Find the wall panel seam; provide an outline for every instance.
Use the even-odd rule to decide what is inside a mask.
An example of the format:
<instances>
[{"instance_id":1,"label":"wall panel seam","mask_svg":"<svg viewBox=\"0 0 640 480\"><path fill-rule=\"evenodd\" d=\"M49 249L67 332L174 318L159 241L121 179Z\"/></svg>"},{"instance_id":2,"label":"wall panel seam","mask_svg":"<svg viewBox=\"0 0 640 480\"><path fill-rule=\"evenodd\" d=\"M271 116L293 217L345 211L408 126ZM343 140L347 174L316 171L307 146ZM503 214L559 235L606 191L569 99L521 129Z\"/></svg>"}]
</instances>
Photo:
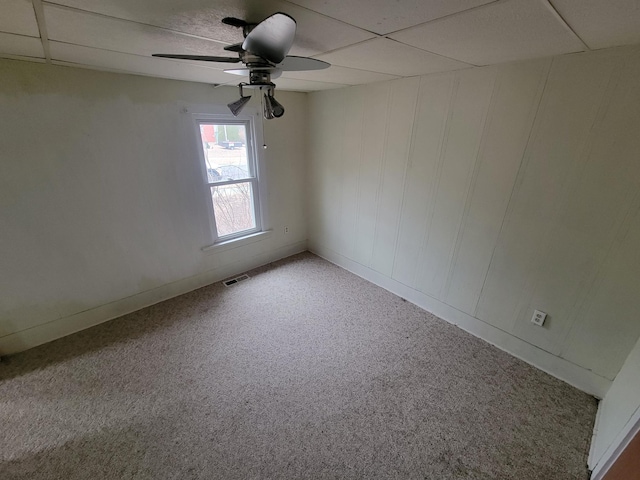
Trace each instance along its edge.
<instances>
[{"instance_id":1,"label":"wall panel seam","mask_svg":"<svg viewBox=\"0 0 640 480\"><path fill-rule=\"evenodd\" d=\"M602 286L605 278L601 278L601 273L603 269L622 247L622 242L617 241L621 232L628 229L640 206L640 191L637 191L633 197L626 210L625 214L615 229L615 235L613 235L605 252L602 256L602 260L598 264L597 270L592 279L581 302L575 306L575 311L572 317L571 323L562 341L562 347L559 353L560 358L565 358L568 347L567 341L570 340L577 324L577 319L583 316L582 314L589 311L591 300L594 299Z\"/></svg>"},{"instance_id":2,"label":"wall panel seam","mask_svg":"<svg viewBox=\"0 0 640 480\"><path fill-rule=\"evenodd\" d=\"M500 88L500 84L499 75L495 75L493 81L491 96L482 122L481 135L474 159L473 167L471 170L471 179L466 190L463 213L456 232L455 237L453 250L449 264L446 279L440 294L440 298L448 298L449 291L451 286L452 278L457 262L461 245L464 235L473 197L476 189L477 179L483 160L483 155L487 139L486 140L487 129L491 124L492 115L495 105L497 94Z\"/></svg>"},{"instance_id":3,"label":"wall panel seam","mask_svg":"<svg viewBox=\"0 0 640 480\"><path fill-rule=\"evenodd\" d=\"M371 255L369 259L368 265L371 266L376 248L376 244L378 236L378 226L380 214L380 199L382 195L386 165L388 161L387 154L389 135L390 114L392 102L392 98L394 97L395 90L391 85L402 80L390 81L387 96L387 100L384 137L381 162L375 200L376 210L374 225L374 231Z\"/></svg>"},{"instance_id":4,"label":"wall panel seam","mask_svg":"<svg viewBox=\"0 0 640 480\"><path fill-rule=\"evenodd\" d=\"M557 204L561 206L555 210L550 221L551 228L548 229L526 268L526 284L528 288L523 289L526 293L517 304L515 323L525 314L525 308L530 305L541 281L541 277L543 270L539 265L541 265L541 259L546 258L553 244L553 239L561 225L560 221L569 209L569 200L580 185L580 180L584 174L593 145L594 133L602 122L609 105L609 88L614 71L610 71L603 83L601 97L598 102L592 122L583 138L583 143L568 167L565 183L566 187L561 190ZM561 342L553 343L559 356L566 335L566 331ZM571 329L571 322L566 328ZM571 318L570 311L566 317Z\"/></svg>"},{"instance_id":5,"label":"wall panel seam","mask_svg":"<svg viewBox=\"0 0 640 480\"><path fill-rule=\"evenodd\" d=\"M395 274L398 244L400 233L400 228L402 224L402 218L405 206L405 199L407 187L407 177L411 161L415 152L415 136L417 132L415 127L417 119L418 103L419 105L423 97L423 88L424 76L422 76L419 81L416 93L416 100L414 104L413 117L411 125L411 131L409 139L409 146L403 174L402 189L402 193L400 205L399 218L394 239L392 268L390 277L394 278Z\"/></svg>"},{"instance_id":6,"label":"wall panel seam","mask_svg":"<svg viewBox=\"0 0 640 480\"><path fill-rule=\"evenodd\" d=\"M596 285L600 285L599 277L603 267L608 259L615 249L617 233L623 229L627 220L630 221L630 216L633 205L633 196L631 202L628 206L625 215L622 216L618 224L614 229L616 233L608 241L608 245L605 251L597 262L597 266L586 286L582 299L578 298L573 306L573 311L570 316L570 321L569 326L562 339L561 346L559 354L561 357L566 354L567 347L567 343L581 313L593 297L590 293L597 290ZM596 125L600 126L603 122L615 91L619 85L623 65L619 63L612 72L607 88L598 112L597 119L594 123L593 130L596 130ZM591 156L594 133L590 131L588 146L588 151L585 155Z\"/></svg>"},{"instance_id":7,"label":"wall panel seam","mask_svg":"<svg viewBox=\"0 0 640 480\"><path fill-rule=\"evenodd\" d=\"M340 160L340 169L342 170L346 164L344 160L344 146L345 140L344 133L346 129L346 101L342 100L340 107L341 106L340 118L342 127L341 131L343 135L342 141L339 142L340 148L338 157ZM344 209L340 208L340 215L333 221L337 224L336 239L336 245L342 244L341 237L344 233L342 230L342 218ZM339 175L340 189L339 204L341 204L344 197L345 183L345 174ZM346 96L345 90L341 93Z\"/></svg>"},{"instance_id":8,"label":"wall panel seam","mask_svg":"<svg viewBox=\"0 0 640 480\"><path fill-rule=\"evenodd\" d=\"M525 148L523 150L518 169L509 197L499 230L490 259L475 306L473 310L472 316L478 318L478 310L485 288L491 267L494 261L495 255L508 219L513 211L513 201L520 183L522 182L531 153L531 146L537 137L539 128L539 120L547 107L545 97L554 60L552 58L548 63L544 74L541 79L539 89L537 105L534 109L533 118Z\"/></svg>"},{"instance_id":9,"label":"wall panel seam","mask_svg":"<svg viewBox=\"0 0 640 480\"><path fill-rule=\"evenodd\" d=\"M354 235L350 236L352 237L350 257L353 257L355 246L355 233L357 230L357 226L359 222L361 207L360 209L361 186L362 182L360 177L361 177L363 158L364 128L365 106L363 103L360 121L360 139L358 151L358 159L356 183L356 193L355 191L356 207L355 218L353 224L353 229Z\"/></svg>"},{"instance_id":10,"label":"wall panel seam","mask_svg":"<svg viewBox=\"0 0 640 480\"><path fill-rule=\"evenodd\" d=\"M435 201L437 197L446 149L454 106L460 79L458 73L455 73L454 79L452 83L447 110L447 117L438 149L438 158L435 176L434 175L433 187L429 193L428 217L422 236L422 242L418 256L417 265L412 283L416 289L421 290L417 284L418 279L421 266L424 260L431 230L431 225L435 211Z\"/></svg>"}]
</instances>

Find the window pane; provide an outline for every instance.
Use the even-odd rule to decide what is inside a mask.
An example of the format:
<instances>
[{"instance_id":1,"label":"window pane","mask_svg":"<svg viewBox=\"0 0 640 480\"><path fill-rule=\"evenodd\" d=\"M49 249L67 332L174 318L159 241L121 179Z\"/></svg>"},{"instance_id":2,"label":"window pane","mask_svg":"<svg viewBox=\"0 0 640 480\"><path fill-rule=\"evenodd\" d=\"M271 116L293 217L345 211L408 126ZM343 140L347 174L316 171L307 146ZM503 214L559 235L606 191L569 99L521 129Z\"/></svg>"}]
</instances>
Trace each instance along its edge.
<instances>
[{"instance_id":1,"label":"window pane","mask_svg":"<svg viewBox=\"0 0 640 480\"><path fill-rule=\"evenodd\" d=\"M200 125L200 132L206 164L209 183L247 178L252 176L249 167L245 125L229 124L213 124L205 123Z\"/></svg>"},{"instance_id":2,"label":"window pane","mask_svg":"<svg viewBox=\"0 0 640 480\"><path fill-rule=\"evenodd\" d=\"M252 197L253 195L251 182L245 182L243 183L217 186L211 187L211 190L218 237L221 237L243 231L256 228Z\"/></svg>"}]
</instances>

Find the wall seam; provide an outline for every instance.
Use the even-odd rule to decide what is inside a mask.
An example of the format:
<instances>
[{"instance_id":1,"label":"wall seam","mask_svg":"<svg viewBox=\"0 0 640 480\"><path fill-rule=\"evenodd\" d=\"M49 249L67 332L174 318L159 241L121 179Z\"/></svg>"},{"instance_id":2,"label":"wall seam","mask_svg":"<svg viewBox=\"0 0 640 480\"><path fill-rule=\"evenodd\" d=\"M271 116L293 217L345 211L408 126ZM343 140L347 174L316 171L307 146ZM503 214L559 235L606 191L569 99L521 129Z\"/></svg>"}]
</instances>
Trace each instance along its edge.
<instances>
[{"instance_id":1,"label":"wall seam","mask_svg":"<svg viewBox=\"0 0 640 480\"><path fill-rule=\"evenodd\" d=\"M384 175L386 166L388 159L387 154L389 130L390 114L392 102L392 98L394 98L394 89L391 85L403 80L394 80L389 82L389 85L387 93L387 99L385 123L385 128L383 140L383 146L379 172L378 185L377 185L375 201L376 210L374 224L373 242L371 252L367 266L371 266L373 261L376 248L376 244L378 236L378 227L380 212L380 200L382 193L384 181Z\"/></svg>"},{"instance_id":2,"label":"wall seam","mask_svg":"<svg viewBox=\"0 0 640 480\"><path fill-rule=\"evenodd\" d=\"M334 221L337 225L336 238L336 245L340 245L342 242L341 237L344 233L342 229L342 219L344 211L342 208L340 211L340 216ZM341 118L341 131L343 135L346 127L346 102L342 100L341 105L340 120ZM343 137L340 143L340 150L338 158L340 159L340 165L342 168L346 164L344 160L344 148L345 138ZM340 183L340 193L339 202L341 203L344 196L345 175L339 175ZM341 93L346 96L346 90L343 89Z\"/></svg>"},{"instance_id":3,"label":"wall seam","mask_svg":"<svg viewBox=\"0 0 640 480\"><path fill-rule=\"evenodd\" d=\"M516 176L509 197L505 211L491 256L473 312L472 316L478 318L478 310L494 259L501 238L508 219L513 209L513 202L518 186L521 182L529 162L531 146L538 136L539 124L536 120L546 109L546 104L545 95L554 61L553 57L548 63L545 74L541 80L539 88L539 95L538 102L533 115L533 121L529 133L525 148L524 148Z\"/></svg>"},{"instance_id":4,"label":"wall seam","mask_svg":"<svg viewBox=\"0 0 640 480\"><path fill-rule=\"evenodd\" d=\"M590 293L598 289L597 285L601 284L599 277L604 266L607 261L614 253L618 232L622 231L631 220L636 197L638 199L638 193L630 198L630 202L625 213L620 220L614 229L617 233L608 240L607 252L602 254L597 266L590 280L580 301L579 297L574 305L574 311L570 318L570 324L562 339L561 348L559 354L561 357L566 354L567 347L566 343L574 329L578 318L585 307L593 297ZM607 91L611 85L611 91L607 94L603 96L603 101L607 106L602 114L600 118L603 119L610 105L610 101L604 102L605 99L610 100L619 85L621 75L622 65L618 65L611 77Z\"/></svg>"},{"instance_id":5,"label":"wall seam","mask_svg":"<svg viewBox=\"0 0 640 480\"><path fill-rule=\"evenodd\" d=\"M432 220L435 213L435 203L440 184L443 166L451 123L451 119L453 115L454 106L460 79L459 74L455 73L452 81L448 107L447 108L447 117L445 122L445 126L439 146L438 159L433 187L430 192L429 199L429 206L428 219L425 225L422 236L423 240L419 251L416 270L415 269L412 283L418 291L422 291L417 284L419 277L420 268L424 260L426 248L430 237Z\"/></svg>"},{"instance_id":6,"label":"wall seam","mask_svg":"<svg viewBox=\"0 0 640 480\"><path fill-rule=\"evenodd\" d=\"M357 167L356 190L356 208L355 217L353 225L353 231L350 255L349 256L351 259L354 255L355 247L355 234L360 218L361 203L360 199L361 195L361 177L363 158L364 129L365 121L364 122L365 115L365 104L363 104L360 122L360 137L358 157Z\"/></svg>"},{"instance_id":7,"label":"wall seam","mask_svg":"<svg viewBox=\"0 0 640 480\"><path fill-rule=\"evenodd\" d=\"M499 78L500 74L496 73L493 79L492 92L483 120L481 130L481 137L477 148L471 173L471 178L466 191L463 212L455 237L453 251L450 255L449 266L446 277L439 296L444 301L448 296L452 280L453 273L457 264L460 249L465 230L474 193L476 188L478 175L483 162L483 156L487 141L486 136L488 126L490 126L492 121L492 114L495 108L496 97L501 85Z\"/></svg>"},{"instance_id":8,"label":"wall seam","mask_svg":"<svg viewBox=\"0 0 640 480\"><path fill-rule=\"evenodd\" d=\"M409 148L407 152L407 157L403 174L403 184L398 223L394 240L392 265L390 277L394 278L396 266L398 244L402 222L407 186L407 177L415 150L415 142L416 128L415 128L417 117L418 106L421 102L423 97L423 88L424 76L421 76L419 80L416 96L416 102L414 103L413 120L411 124L411 132L409 142Z\"/></svg>"},{"instance_id":9,"label":"wall seam","mask_svg":"<svg viewBox=\"0 0 640 480\"><path fill-rule=\"evenodd\" d=\"M583 137L584 143L581 145L567 169L564 182L565 188L562 189L557 202L561 207L554 211L550 223L553 227L548 229L526 268L525 285L524 291L528 293L522 297L518 303L514 325L524 316L527 307L530 306L541 282L540 278L543 271L539 265L541 259L547 257L552 247L552 240L560 226L560 221L569 208L569 200L578 187L586 169L593 145L593 134L599 127L609 106L606 100L610 97L608 90L614 73L609 71L602 83L601 97L598 102L592 122ZM562 343L555 341L553 345L555 352L559 356L562 349ZM568 325L567 330L572 326Z\"/></svg>"}]
</instances>

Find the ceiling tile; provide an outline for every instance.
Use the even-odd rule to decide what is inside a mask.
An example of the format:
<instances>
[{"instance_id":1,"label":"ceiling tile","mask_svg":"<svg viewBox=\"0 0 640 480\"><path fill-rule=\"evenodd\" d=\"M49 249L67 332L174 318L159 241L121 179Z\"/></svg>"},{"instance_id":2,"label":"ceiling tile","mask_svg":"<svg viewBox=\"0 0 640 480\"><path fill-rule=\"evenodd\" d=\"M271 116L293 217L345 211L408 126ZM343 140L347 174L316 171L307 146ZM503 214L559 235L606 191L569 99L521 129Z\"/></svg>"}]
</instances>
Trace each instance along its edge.
<instances>
[{"instance_id":1,"label":"ceiling tile","mask_svg":"<svg viewBox=\"0 0 640 480\"><path fill-rule=\"evenodd\" d=\"M403 2L384 0L357 0L353 1L335 0L325 0L321 2L314 0L290 0L291 2L305 7L309 9L348 23L378 34L386 34L485 4L496 0L412 0Z\"/></svg>"},{"instance_id":2,"label":"ceiling tile","mask_svg":"<svg viewBox=\"0 0 640 480\"><path fill-rule=\"evenodd\" d=\"M619 0L613 1L591 0L551 0L553 5L574 30L590 48L597 49L621 45L640 43L640 0Z\"/></svg>"},{"instance_id":3,"label":"ceiling tile","mask_svg":"<svg viewBox=\"0 0 640 480\"><path fill-rule=\"evenodd\" d=\"M54 0L52 3L68 6L105 15L169 29L216 40L226 43L234 43L242 41L243 37L239 29L222 24L222 18L230 16L257 22L276 12L280 11L290 15L296 19L298 28L296 39L290 53L294 55L314 55L372 38L373 34L316 13L288 2L269 0L183 0L179 1L171 0Z\"/></svg>"},{"instance_id":4,"label":"ceiling tile","mask_svg":"<svg viewBox=\"0 0 640 480\"><path fill-rule=\"evenodd\" d=\"M543 0L511 0L492 4L397 33L390 36L398 41L455 59L477 65L484 65L582 51L584 47L578 38L559 20L557 16Z\"/></svg>"},{"instance_id":5,"label":"ceiling tile","mask_svg":"<svg viewBox=\"0 0 640 480\"><path fill-rule=\"evenodd\" d=\"M226 55L230 53L223 50L224 45L221 43L179 34L163 29L111 18L61 7L46 5L45 14L49 39L56 41L133 54L149 56L153 53L178 53L193 54Z\"/></svg>"},{"instance_id":6,"label":"ceiling tile","mask_svg":"<svg viewBox=\"0 0 640 480\"><path fill-rule=\"evenodd\" d=\"M365 31L292 4L283 4L281 11L290 15L297 21L297 30L294 45L290 51L291 55L311 56L340 48L375 37L375 35Z\"/></svg>"},{"instance_id":7,"label":"ceiling tile","mask_svg":"<svg viewBox=\"0 0 640 480\"><path fill-rule=\"evenodd\" d=\"M306 92L324 90L339 88L349 86L340 84L332 83L318 82L314 81L280 77L274 81L278 90Z\"/></svg>"},{"instance_id":8,"label":"ceiling tile","mask_svg":"<svg viewBox=\"0 0 640 480\"><path fill-rule=\"evenodd\" d=\"M317 57L330 63L341 66L401 76L409 76L454 70L468 67L467 64L446 58L384 38L376 38L368 41Z\"/></svg>"},{"instance_id":9,"label":"ceiling tile","mask_svg":"<svg viewBox=\"0 0 640 480\"><path fill-rule=\"evenodd\" d=\"M42 44L39 38L17 35L6 33L0 33L0 55L9 55L31 57L44 58L44 54Z\"/></svg>"},{"instance_id":10,"label":"ceiling tile","mask_svg":"<svg viewBox=\"0 0 640 480\"><path fill-rule=\"evenodd\" d=\"M226 2L201 0L186 0L178 2L174 0L75 0L51 0L48 4L62 5L90 12L159 27L212 39L227 43L235 43L242 40L242 33L236 28L225 25L221 23L222 18L229 16L241 18L248 14L246 7L235 0Z\"/></svg>"},{"instance_id":11,"label":"ceiling tile","mask_svg":"<svg viewBox=\"0 0 640 480\"><path fill-rule=\"evenodd\" d=\"M1 14L0 15L0 32L11 33L35 37L39 37L39 31L32 2L29 0L3 0L0 5Z\"/></svg>"},{"instance_id":12,"label":"ceiling tile","mask_svg":"<svg viewBox=\"0 0 640 480\"><path fill-rule=\"evenodd\" d=\"M293 72L285 72L282 78L292 78L296 79L352 85L362 84L394 79L399 77L391 75L375 72L360 70L333 65L331 67L321 70Z\"/></svg>"},{"instance_id":13,"label":"ceiling tile","mask_svg":"<svg viewBox=\"0 0 640 480\"><path fill-rule=\"evenodd\" d=\"M241 77L225 73L221 70L204 66L197 62L188 62L166 59L159 59L68 44L51 41L50 46L52 60L72 64L79 64L96 68L144 75L207 83L237 83Z\"/></svg>"}]
</instances>

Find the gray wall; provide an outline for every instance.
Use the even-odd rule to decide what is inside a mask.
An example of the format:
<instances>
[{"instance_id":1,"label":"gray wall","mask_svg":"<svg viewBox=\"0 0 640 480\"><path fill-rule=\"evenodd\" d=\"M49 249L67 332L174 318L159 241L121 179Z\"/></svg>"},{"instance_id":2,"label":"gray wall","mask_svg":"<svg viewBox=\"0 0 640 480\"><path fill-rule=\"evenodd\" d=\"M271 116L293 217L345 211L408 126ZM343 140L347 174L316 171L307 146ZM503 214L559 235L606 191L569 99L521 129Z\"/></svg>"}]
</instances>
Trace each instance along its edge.
<instances>
[{"instance_id":1,"label":"gray wall","mask_svg":"<svg viewBox=\"0 0 640 480\"><path fill-rule=\"evenodd\" d=\"M597 395L603 395L640 335L638 286L640 282L640 160L640 54L638 48L624 48L400 80L311 94L310 103L310 246L315 251L434 310L488 340ZM535 308L550 315L543 329L529 322Z\"/></svg>"},{"instance_id":2,"label":"gray wall","mask_svg":"<svg viewBox=\"0 0 640 480\"><path fill-rule=\"evenodd\" d=\"M265 153L270 235L267 239L221 253L200 251L210 242L207 212L191 116L183 112L184 104L225 104L238 96L235 88L214 89L208 85L2 60L0 64L0 295L0 355L18 351L230 275L306 248L306 225L305 210L306 94L281 92L278 97L288 111L282 119L265 124L269 148Z\"/></svg>"}]
</instances>

